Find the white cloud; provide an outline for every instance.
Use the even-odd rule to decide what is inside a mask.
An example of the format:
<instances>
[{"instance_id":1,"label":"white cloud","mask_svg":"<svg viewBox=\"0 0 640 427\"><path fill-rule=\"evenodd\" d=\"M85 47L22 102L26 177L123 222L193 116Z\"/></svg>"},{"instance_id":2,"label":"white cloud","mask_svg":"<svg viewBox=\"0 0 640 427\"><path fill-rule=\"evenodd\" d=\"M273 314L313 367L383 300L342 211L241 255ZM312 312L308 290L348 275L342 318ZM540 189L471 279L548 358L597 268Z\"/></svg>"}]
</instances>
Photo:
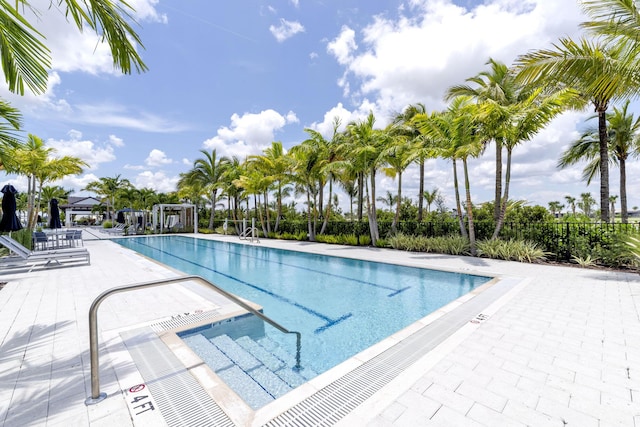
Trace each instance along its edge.
<instances>
[{"instance_id":1,"label":"white cloud","mask_svg":"<svg viewBox=\"0 0 640 427\"><path fill-rule=\"evenodd\" d=\"M410 103L423 102L430 109L441 109L444 105L442 98L446 88L459 83L485 69L485 63L490 57L510 65L516 57L529 49L547 47L560 36L577 34L581 17L578 6L574 0L547 1L543 0L532 0L525 3L508 1L496 1L483 4L473 9L466 9L445 0L415 0L410 3L410 10L395 19L378 16L358 34L358 41L354 30L344 26L339 35L327 44L327 50L344 67L345 73L338 84L345 89L345 95L374 98L381 112L400 111Z\"/></svg>"},{"instance_id":2,"label":"white cloud","mask_svg":"<svg viewBox=\"0 0 640 427\"><path fill-rule=\"evenodd\" d=\"M163 151L157 149L153 149L145 160L145 165L152 167L156 167L166 165L173 163L173 160L167 157Z\"/></svg>"},{"instance_id":3,"label":"white cloud","mask_svg":"<svg viewBox=\"0 0 640 427\"><path fill-rule=\"evenodd\" d=\"M279 26L270 25L269 29L272 34L278 42L282 42L298 33L306 31L303 25L296 21L288 21L282 18Z\"/></svg>"},{"instance_id":4,"label":"white cloud","mask_svg":"<svg viewBox=\"0 0 640 427\"><path fill-rule=\"evenodd\" d=\"M160 0L128 0L127 3L135 10L134 15L139 22L145 21L150 22L154 22L166 24L168 21L166 14L159 13L155 8L159 1Z\"/></svg>"},{"instance_id":5,"label":"white cloud","mask_svg":"<svg viewBox=\"0 0 640 427\"><path fill-rule=\"evenodd\" d=\"M93 141L82 138L82 132L75 130L70 130L68 133L70 139L64 140L49 139L45 142L47 146L55 149L55 155L60 156L70 156L77 157L89 164L88 169L93 170L98 169L100 164L114 161L116 158L114 151L114 146L110 141L103 143L97 143Z\"/></svg>"},{"instance_id":6,"label":"white cloud","mask_svg":"<svg viewBox=\"0 0 640 427\"><path fill-rule=\"evenodd\" d=\"M355 41L355 31L345 25L341 31L340 35L327 44L327 51L335 56L338 62L343 65L347 65L353 60L352 56L352 52L356 50L358 47Z\"/></svg>"},{"instance_id":7,"label":"white cloud","mask_svg":"<svg viewBox=\"0 0 640 427\"><path fill-rule=\"evenodd\" d=\"M192 162L187 158L183 158L181 161L182 164L184 165L188 165L188 166L192 165Z\"/></svg>"},{"instance_id":8,"label":"white cloud","mask_svg":"<svg viewBox=\"0 0 640 427\"><path fill-rule=\"evenodd\" d=\"M290 2L294 7L298 8L299 6L299 0L290 0Z\"/></svg>"},{"instance_id":9,"label":"white cloud","mask_svg":"<svg viewBox=\"0 0 640 427\"><path fill-rule=\"evenodd\" d=\"M243 160L248 154L259 154L275 140L275 133L288 125L299 121L295 113L290 111L284 116L272 109L268 109L258 113L246 113L241 116L237 114L231 115L231 123L229 127L222 127L217 130L217 135L203 142L203 147L209 149L216 149L218 156L236 156Z\"/></svg>"},{"instance_id":10,"label":"white cloud","mask_svg":"<svg viewBox=\"0 0 640 427\"><path fill-rule=\"evenodd\" d=\"M179 178L176 176L171 177L166 175L164 172L160 171L156 172L149 171L145 171L135 176L133 183L136 188L149 188L159 192L164 193L176 191Z\"/></svg>"}]
</instances>

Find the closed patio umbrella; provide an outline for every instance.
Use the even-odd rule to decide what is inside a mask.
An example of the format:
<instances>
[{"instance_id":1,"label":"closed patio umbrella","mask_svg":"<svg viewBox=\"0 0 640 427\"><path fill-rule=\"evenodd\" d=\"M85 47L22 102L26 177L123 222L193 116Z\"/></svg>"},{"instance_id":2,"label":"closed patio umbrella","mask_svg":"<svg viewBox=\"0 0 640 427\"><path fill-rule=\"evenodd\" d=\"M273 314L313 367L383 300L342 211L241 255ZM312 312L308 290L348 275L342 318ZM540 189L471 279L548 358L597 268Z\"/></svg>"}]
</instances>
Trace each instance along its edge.
<instances>
[{"instance_id":1,"label":"closed patio umbrella","mask_svg":"<svg viewBox=\"0 0 640 427\"><path fill-rule=\"evenodd\" d=\"M52 198L50 202L50 210L51 212L50 217L49 226L51 229L55 229L62 228L61 222L60 219L60 214L58 204L58 200L54 198Z\"/></svg>"},{"instance_id":2,"label":"closed patio umbrella","mask_svg":"<svg viewBox=\"0 0 640 427\"><path fill-rule=\"evenodd\" d=\"M15 196L18 192L13 185L7 184L0 191L3 193L2 204L3 215L0 221L0 231L9 231L7 232L16 231L22 229L22 226L16 214L16 200Z\"/></svg>"}]
</instances>

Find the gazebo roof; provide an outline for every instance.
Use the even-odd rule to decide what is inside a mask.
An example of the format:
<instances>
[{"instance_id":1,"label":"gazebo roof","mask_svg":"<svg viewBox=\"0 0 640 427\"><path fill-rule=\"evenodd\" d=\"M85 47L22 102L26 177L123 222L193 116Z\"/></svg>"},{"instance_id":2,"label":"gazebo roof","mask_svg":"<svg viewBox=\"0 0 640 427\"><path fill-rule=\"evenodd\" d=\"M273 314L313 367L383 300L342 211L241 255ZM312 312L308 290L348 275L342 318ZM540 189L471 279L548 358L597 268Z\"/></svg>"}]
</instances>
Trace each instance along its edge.
<instances>
[{"instance_id":1,"label":"gazebo roof","mask_svg":"<svg viewBox=\"0 0 640 427\"><path fill-rule=\"evenodd\" d=\"M68 199L68 203L59 206L61 209L84 210L90 211L93 207L102 203L99 199L91 196L79 197L75 196L70 196Z\"/></svg>"}]
</instances>

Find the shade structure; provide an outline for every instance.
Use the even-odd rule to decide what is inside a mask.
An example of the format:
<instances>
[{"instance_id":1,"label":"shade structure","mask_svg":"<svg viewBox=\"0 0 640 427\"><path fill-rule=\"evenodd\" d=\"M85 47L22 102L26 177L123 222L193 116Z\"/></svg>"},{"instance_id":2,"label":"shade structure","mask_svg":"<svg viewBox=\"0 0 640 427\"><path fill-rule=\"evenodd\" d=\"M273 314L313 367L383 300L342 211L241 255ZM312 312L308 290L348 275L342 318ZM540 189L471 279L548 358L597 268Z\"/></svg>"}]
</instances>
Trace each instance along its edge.
<instances>
[{"instance_id":1,"label":"shade structure","mask_svg":"<svg viewBox=\"0 0 640 427\"><path fill-rule=\"evenodd\" d=\"M62 228L60 217L60 213L58 205L58 199L52 198L50 202L50 215L49 226L51 229L55 229Z\"/></svg>"},{"instance_id":2,"label":"shade structure","mask_svg":"<svg viewBox=\"0 0 640 427\"><path fill-rule=\"evenodd\" d=\"M22 226L16 214L16 199L15 197L18 192L13 185L8 184L4 186L0 192L3 192L2 205L3 216L0 220L0 231L7 232L16 231L22 229Z\"/></svg>"}]
</instances>

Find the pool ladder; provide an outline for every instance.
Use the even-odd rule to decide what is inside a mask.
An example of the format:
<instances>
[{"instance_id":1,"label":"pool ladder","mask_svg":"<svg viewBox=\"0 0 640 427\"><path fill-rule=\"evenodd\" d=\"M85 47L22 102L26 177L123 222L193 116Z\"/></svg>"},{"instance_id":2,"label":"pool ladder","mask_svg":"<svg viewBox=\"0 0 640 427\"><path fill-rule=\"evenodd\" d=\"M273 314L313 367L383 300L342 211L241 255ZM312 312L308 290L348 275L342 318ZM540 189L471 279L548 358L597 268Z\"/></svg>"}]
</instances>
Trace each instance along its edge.
<instances>
[{"instance_id":1,"label":"pool ladder","mask_svg":"<svg viewBox=\"0 0 640 427\"><path fill-rule=\"evenodd\" d=\"M174 278L153 281L121 286L109 289L99 295L92 303L89 312L90 366L91 364L91 395L85 399L85 405L92 405L98 403L107 397L106 393L100 393L99 376L98 332L97 317L97 311L101 303L109 296L115 294L144 288L155 287L186 281L194 281L217 292L282 332L288 334L296 334L296 361L295 370L300 370L301 333L296 331L291 331L281 325L254 308L236 296L222 289L200 276L194 275L187 275Z\"/></svg>"}]
</instances>

